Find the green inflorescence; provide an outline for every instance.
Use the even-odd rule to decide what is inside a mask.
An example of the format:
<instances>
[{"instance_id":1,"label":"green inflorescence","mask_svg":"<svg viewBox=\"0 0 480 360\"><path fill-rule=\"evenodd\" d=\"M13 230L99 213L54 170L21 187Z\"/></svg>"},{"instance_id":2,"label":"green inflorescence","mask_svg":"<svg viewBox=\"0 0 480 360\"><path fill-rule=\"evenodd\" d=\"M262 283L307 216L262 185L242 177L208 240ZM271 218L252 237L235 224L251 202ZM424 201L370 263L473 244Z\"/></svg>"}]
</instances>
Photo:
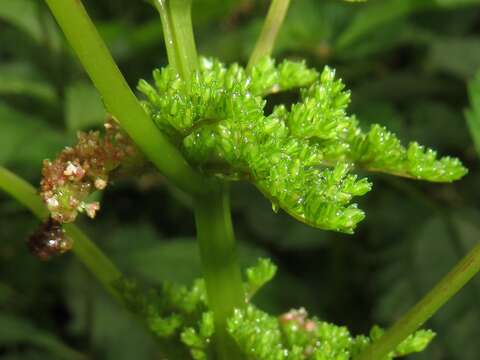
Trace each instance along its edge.
<instances>
[{"instance_id":1,"label":"green inflorescence","mask_svg":"<svg viewBox=\"0 0 480 360\"><path fill-rule=\"evenodd\" d=\"M369 345L373 341L383 335L383 330L377 326L373 327L368 336L352 336L346 328L308 317L305 309L292 310L279 316L271 316L250 303L251 291L245 308L236 310L227 323L227 330L247 360L351 360ZM123 280L118 286L126 304L142 318L146 319L148 327L159 339L166 357L172 359L215 360L215 350L213 344L215 337L213 314L208 308L205 286L202 280L197 280L191 288L169 283L164 285L157 291L151 290L146 294L134 280ZM245 288L256 292L274 277L276 267L270 260L260 259L257 264L245 271ZM422 351L434 337L434 332L422 330L411 335L396 348L385 360L391 359Z\"/></svg>"},{"instance_id":2,"label":"green inflorescence","mask_svg":"<svg viewBox=\"0 0 480 360\"><path fill-rule=\"evenodd\" d=\"M141 79L138 89L148 97L144 106L157 126L180 148L189 162L207 174L229 180L245 179L252 182L273 204L297 219L312 226L324 229L352 233L357 223L364 218L364 213L352 201L352 197L364 195L371 189L371 183L350 173L356 167L410 178L439 182L450 182L460 178L468 172L458 159L447 157L438 159L435 151L423 147L414 142L405 149L395 135L378 125L373 125L367 133L362 131L356 118L346 112L351 97L341 80L335 79L335 72L327 66L321 74L306 67L304 62L285 61L277 65L271 58L265 58L248 72L237 64L227 67L218 61L202 58L198 70L189 81L183 81L170 66L153 72L154 86ZM295 88L300 88L300 101L289 108L283 105L275 106L270 114L265 113L266 95Z\"/></svg>"},{"instance_id":3,"label":"green inflorescence","mask_svg":"<svg viewBox=\"0 0 480 360\"><path fill-rule=\"evenodd\" d=\"M251 299L257 292L260 289L267 283L272 280L276 273L277 267L270 261L272 260L262 258L258 262L256 266L247 269L245 274L246 278L245 290L247 295L247 300Z\"/></svg>"},{"instance_id":4,"label":"green inflorescence","mask_svg":"<svg viewBox=\"0 0 480 360\"><path fill-rule=\"evenodd\" d=\"M347 328L314 319L309 319L305 309L293 310L277 318L270 315L260 310L253 305L249 305L245 310L236 310L234 315L228 323L228 330L243 352L248 360L349 360L354 358L374 340L383 334L383 330L376 325L371 331L369 336L352 336ZM420 330L403 341L385 360L401 357L413 353L423 351L436 334L428 330Z\"/></svg>"}]
</instances>

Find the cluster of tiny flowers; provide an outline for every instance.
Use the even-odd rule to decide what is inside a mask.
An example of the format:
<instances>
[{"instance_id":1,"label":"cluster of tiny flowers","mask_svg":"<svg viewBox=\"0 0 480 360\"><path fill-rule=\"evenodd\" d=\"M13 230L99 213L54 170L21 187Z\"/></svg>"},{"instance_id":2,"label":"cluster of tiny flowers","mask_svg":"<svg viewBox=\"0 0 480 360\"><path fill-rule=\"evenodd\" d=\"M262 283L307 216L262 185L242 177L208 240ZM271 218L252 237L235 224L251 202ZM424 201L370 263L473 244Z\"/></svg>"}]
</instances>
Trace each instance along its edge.
<instances>
[{"instance_id":1,"label":"cluster of tiny flowers","mask_svg":"<svg viewBox=\"0 0 480 360\"><path fill-rule=\"evenodd\" d=\"M292 333L298 336L299 333L304 333L305 338L313 338L314 332L318 329L318 324L313 320L308 318L308 314L304 307L299 309L292 309L286 313L282 314L279 318L279 323L285 334L285 336L289 336ZM311 356L315 349L317 342L314 338L313 341L307 341L307 344L303 344L304 354L305 357Z\"/></svg>"},{"instance_id":2,"label":"cluster of tiny flowers","mask_svg":"<svg viewBox=\"0 0 480 360\"><path fill-rule=\"evenodd\" d=\"M385 334L381 328L374 326L368 335L353 336L346 327L332 324L310 316L304 308L290 310L278 316L268 314L254 305L248 300L244 306L235 309L227 320L226 329L244 358L250 360L352 360L374 341ZM177 342L182 348L168 347L163 355L169 359L215 360L215 329L213 313L208 309L207 295L204 280L197 279L191 287L170 283L163 283L160 288L147 291L135 280L121 279L116 285L127 306L139 316L147 319L148 326L161 341ZM274 277L276 266L268 259L260 259L256 265L246 270L244 287L251 295L259 290ZM406 338L398 347L382 360L389 360L424 350L435 335L432 331L420 330Z\"/></svg>"},{"instance_id":3,"label":"cluster of tiny flowers","mask_svg":"<svg viewBox=\"0 0 480 360\"><path fill-rule=\"evenodd\" d=\"M284 325L292 325L297 328L305 331L310 332L316 329L316 323L312 320L308 319L308 314L304 307L299 309L292 309L286 313L282 314L279 318L280 322Z\"/></svg>"},{"instance_id":4,"label":"cluster of tiny flowers","mask_svg":"<svg viewBox=\"0 0 480 360\"><path fill-rule=\"evenodd\" d=\"M180 78L173 67L153 71L154 85L141 79L138 88L147 98L143 105L159 129L178 145L187 160L205 174L227 180L246 180L252 182L271 202L274 209L280 208L298 220L316 228L351 233L366 214L352 201L371 190L372 184L365 178L360 178L353 172L358 168L421 180L440 182L452 182L468 173L459 160L448 156L439 158L436 152L412 141L406 148L395 135L380 125L372 125L368 131L362 130L359 121L348 112L350 93L332 68L325 67L321 73L306 67L304 62L284 61L277 65L273 59L265 57L248 71L237 64L226 66L217 60L200 58L198 71L187 81ZM266 95L299 88L300 100L290 106L276 105L271 113L266 111Z\"/></svg>"},{"instance_id":5,"label":"cluster of tiny flowers","mask_svg":"<svg viewBox=\"0 0 480 360\"><path fill-rule=\"evenodd\" d=\"M79 212L85 212L90 218L94 218L101 205L97 201L90 202L86 200L93 191L105 189L109 181L109 173L118 168L126 159L138 156L138 151L128 136L122 131L113 119L109 119L105 124L105 133L102 137L99 131L78 132L78 143L72 147L65 147L54 161L45 160L43 164L40 193L53 219L61 223L74 222Z\"/></svg>"}]
</instances>

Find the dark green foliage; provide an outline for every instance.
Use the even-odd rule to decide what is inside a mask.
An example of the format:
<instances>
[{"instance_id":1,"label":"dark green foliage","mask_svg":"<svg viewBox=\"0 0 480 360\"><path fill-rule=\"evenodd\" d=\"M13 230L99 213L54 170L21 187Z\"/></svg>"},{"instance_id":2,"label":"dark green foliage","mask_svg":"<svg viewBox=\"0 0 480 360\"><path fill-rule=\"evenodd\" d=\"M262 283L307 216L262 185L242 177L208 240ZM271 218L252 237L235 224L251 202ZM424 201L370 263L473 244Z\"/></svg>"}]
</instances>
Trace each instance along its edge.
<instances>
[{"instance_id":1,"label":"dark green foliage","mask_svg":"<svg viewBox=\"0 0 480 360\"><path fill-rule=\"evenodd\" d=\"M470 132L473 139L474 143L477 153L480 157L480 75L476 74L478 75L470 82L468 87L470 100L471 108L466 111L466 117Z\"/></svg>"},{"instance_id":2,"label":"dark green foliage","mask_svg":"<svg viewBox=\"0 0 480 360\"><path fill-rule=\"evenodd\" d=\"M309 65L321 70L327 61L353 92L351 112L356 114L365 130L375 121L393 131L404 142L414 139L438 150L440 154L455 154L469 166L470 174L455 185L429 185L375 175L375 191L359 202L368 215L353 238L335 233L317 231L285 215L272 213L269 203L253 188L237 182L232 188L236 232L241 243L257 249L249 252L248 263L257 256L272 257L281 267L274 281L254 297L260 308L278 314L290 308L304 306L322 319L348 326L352 333L367 333L372 323L391 325L457 261L480 236L478 229L479 182L478 159L462 113L468 103L465 84L480 67L478 19L479 6L459 7L478 0L411 1L403 0L372 0L360 5L337 0L294 0L274 53L275 58L307 59ZM39 224L9 197L0 193L0 307L19 328L28 320L26 332L14 342L0 338L0 358L7 360L55 359L60 355L55 348L38 346L35 334L42 333L95 359L120 360L159 358L158 347L146 330L98 288L71 255L45 265L28 255L24 242ZM42 158L54 156L66 145L73 143L76 130L87 130L104 120L100 99L40 0L0 0L0 163L38 185ZM104 194L103 208L98 219L83 226L91 236L127 272L157 288L163 279L189 284L199 269L196 244L184 238L194 236L188 198L176 191L158 175L149 174L126 182L118 182ZM146 3L121 0L83 1L131 85L150 76L151 69L166 63L158 17ZM266 9L267 1L194 0L195 33L201 53L230 62L246 63ZM471 286L427 325L439 334L425 352L411 357L420 360L477 360L479 352L478 282ZM448 219L453 219L462 241L450 234ZM12 321L0 326L11 337ZM281 94L281 100L296 101L295 96ZM445 209L441 218L433 214ZM414 5L425 3L423 10Z\"/></svg>"}]
</instances>

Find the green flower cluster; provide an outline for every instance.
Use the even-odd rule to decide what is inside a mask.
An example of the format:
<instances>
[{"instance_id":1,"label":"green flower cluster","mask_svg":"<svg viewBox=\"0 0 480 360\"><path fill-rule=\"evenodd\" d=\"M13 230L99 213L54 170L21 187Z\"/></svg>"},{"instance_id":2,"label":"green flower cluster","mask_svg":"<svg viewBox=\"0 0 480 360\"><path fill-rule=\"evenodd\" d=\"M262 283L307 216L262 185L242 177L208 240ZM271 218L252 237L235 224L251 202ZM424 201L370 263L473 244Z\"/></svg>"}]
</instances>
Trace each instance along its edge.
<instances>
[{"instance_id":1,"label":"green flower cluster","mask_svg":"<svg viewBox=\"0 0 480 360\"><path fill-rule=\"evenodd\" d=\"M383 334L383 330L376 326L372 329L369 336L352 336L347 328L314 319L309 319L305 309L293 310L276 318L256 308L250 304L245 310L236 310L234 315L228 323L228 330L243 352L248 360L348 360L352 359L368 346L371 342ZM391 352L385 360L390 360L397 357L405 356L412 353L423 351L436 334L428 330L421 330L411 335L400 344L395 351Z\"/></svg>"},{"instance_id":2,"label":"green flower cluster","mask_svg":"<svg viewBox=\"0 0 480 360\"><path fill-rule=\"evenodd\" d=\"M379 125L373 125L367 133L362 131L357 120L346 112L351 96L332 69L326 67L321 74L306 67L304 62L285 61L278 65L270 58L265 58L248 71L236 64L227 67L218 61L202 58L197 72L187 81L181 79L170 66L153 72L155 86L141 79L138 89L148 97L144 106L157 126L180 148L189 162L206 174L230 180L249 180L271 201L275 208L279 207L297 219L312 226L324 229L352 233L357 223L364 218L364 213L352 201L353 197L363 195L371 189L371 184L365 179L360 179L350 171L356 166L366 169L410 178L441 182L448 182L461 178L467 172L459 160L448 157L437 159L436 153L415 143L403 148L397 137ZM276 106L270 114L265 113L266 95L300 87L300 101L288 108L282 105Z\"/></svg>"},{"instance_id":3,"label":"green flower cluster","mask_svg":"<svg viewBox=\"0 0 480 360\"><path fill-rule=\"evenodd\" d=\"M256 265L246 270L244 287L247 291L247 305L242 309L237 309L227 323L227 330L246 360L351 360L373 341L383 335L383 331L375 325L368 336L352 336L346 328L310 318L304 309L292 310L278 317L267 314L250 303L251 296L272 279L276 271L276 266L266 259L260 259ZM160 340L165 358L176 359L215 360L215 349L213 345L215 334L213 315L208 309L208 303L204 284L202 280L197 280L191 288L179 285L165 284L157 291L152 290L145 295L136 282L124 279L118 286L125 302L134 313L147 320L147 325ZM434 337L434 332L422 330L410 336L397 347L386 360L422 351Z\"/></svg>"}]
</instances>

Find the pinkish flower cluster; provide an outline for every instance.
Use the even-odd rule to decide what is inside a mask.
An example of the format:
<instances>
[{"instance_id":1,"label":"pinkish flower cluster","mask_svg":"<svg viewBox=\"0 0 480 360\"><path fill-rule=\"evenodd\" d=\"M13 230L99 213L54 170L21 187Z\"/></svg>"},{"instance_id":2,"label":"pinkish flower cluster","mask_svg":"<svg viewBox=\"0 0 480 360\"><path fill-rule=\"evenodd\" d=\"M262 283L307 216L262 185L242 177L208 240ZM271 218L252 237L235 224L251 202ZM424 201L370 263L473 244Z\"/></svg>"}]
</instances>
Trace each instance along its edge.
<instances>
[{"instance_id":1,"label":"pinkish flower cluster","mask_svg":"<svg viewBox=\"0 0 480 360\"><path fill-rule=\"evenodd\" d=\"M317 326L315 321L308 318L308 312L303 308L298 309L293 309L286 313L280 316L280 322L285 325L292 325L298 328L298 330L303 330L309 332L316 330Z\"/></svg>"},{"instance_id":2,"label":"pinkish flower cluster","mask_svg":"<svg viewBox=\"0 0 480 360\"><path fill-rule=\"evenodd\" d=\"M52 219L60 223L69 223L75 220L79 212L85 212L90 218L94 218L100 207L98 202L88 202L87 198L93 191L105 189L109 181L109 174L127 160L139 157L139 152L130 139L119 127L113 119L109 119L105 124L105 133L102 137L99 131L78 132L78 143L72 147L66 147L54 161L45 160L43 164L40 194L50 212Z\"/></svg>"},{"instance_id":3,"label":"pinkish flower cluster","mask_svg":"<svg viewBox=\"0 0 480 360\"><path fill-rule=\"evenodd\" d=\"M304 350L304 356L307 358L313 354L315 350L320 344L318 337L319 326L318 321L308 318L308 312L303 308L298 309L293 309L279 317L279 321L285 338L291 343L301 344Z\"/></svg>"}]
</instances>

